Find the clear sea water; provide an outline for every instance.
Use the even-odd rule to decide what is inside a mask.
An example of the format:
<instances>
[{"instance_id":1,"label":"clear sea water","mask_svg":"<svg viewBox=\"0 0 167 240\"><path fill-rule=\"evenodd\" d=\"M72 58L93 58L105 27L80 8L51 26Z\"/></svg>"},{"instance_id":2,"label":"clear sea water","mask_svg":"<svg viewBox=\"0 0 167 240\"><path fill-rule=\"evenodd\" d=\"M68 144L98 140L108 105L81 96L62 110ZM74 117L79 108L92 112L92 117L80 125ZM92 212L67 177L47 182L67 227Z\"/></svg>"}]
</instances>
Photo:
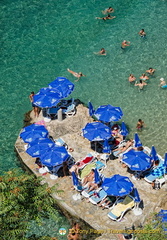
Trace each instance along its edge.
<instances>
[{"instance_id":1,"label":"clear sea water","mask_svg":"<svg viewBox=\"0 0 167 240\"><path fill-rule=\"evenodd\" d=\"M55 1L51 0L0 0L0 6L1 26L0 30L1 42L1 100L0 111L1 124L0 153L1 171L5 171L12 167L19 167L18 162L13 150L15 141L22 126L24 113L32 109L28 97L31 91L37 92L40 88L45 86L59 76L63 76L74 82L75 78L65 69L69 68L77 72L82 71L86 76L75 82L75 89L71 96L79 99L86 104L90 99L96 109L99 105L108 104L121 107L124 113L123 119L130 129L130 137L136 130L136 123L139 118L144 120L146 127L139 135L144 145L155 146L159 154L163 155L167 150L167 89L159 89L159 78L164 77L167 81L167 50L166 46L167 26L167 0L112 0L84 0ZM129 74L133 73L138 79L150 66L156 69L155 75L151 77L145 89L139 93L138 88L129 84L128 79ZM95 19L95 17L103 17L101 11L110 6L114 8L115 19L106 21ZM124 51L119 47L124 39L131 41L131 46ZM107 56L98 56L92 53L97 52L103 47L107 50ZM138 33L143 27L148 35L146 39L139 37Z\"/></svg>"}]
</instances>

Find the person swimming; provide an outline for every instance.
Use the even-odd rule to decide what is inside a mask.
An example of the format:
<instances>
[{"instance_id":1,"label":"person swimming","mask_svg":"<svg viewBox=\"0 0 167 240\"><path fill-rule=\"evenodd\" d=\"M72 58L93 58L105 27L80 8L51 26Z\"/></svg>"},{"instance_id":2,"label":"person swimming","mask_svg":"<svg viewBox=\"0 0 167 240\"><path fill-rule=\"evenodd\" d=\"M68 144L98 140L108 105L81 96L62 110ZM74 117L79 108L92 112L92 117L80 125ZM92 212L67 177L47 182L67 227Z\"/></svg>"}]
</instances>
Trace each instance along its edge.
<instances>
[{"instance_id":1,"label":"person swimming","mask_svg":"<svg viewBox=\"0 0 167 240\"><path fill-rule=\"evenodd\" d=\"M132 83L136 80L135 76L132 74L131 73L128 79L129 82Z\"/></svg>"},{"instance_id":2,"label":"person swimming","mask_svg":"<svg viewBox=\"0 0 167 240\"><path fill-rule=\"evenodd\" d=\"M103 14L112 13L114 12L114 9L111 7L109 7L109 8L102 11Z\"/></svg>"},{"instance_id":3,"label":"person swimming","mask_svg":"<svg viewBox=\"0 0 167 240\"><path fill-rule=\"evenodd\" d=\"M135 86L138 86L140 91L141 90L143 89L145 85L146 85L148 84L143 81L141 79L138 84L136 81Z\"/></svg>"},{"instance_id":4,"label":"person swimming","mask_svg":"<svg viewBox=\"0 0 167 240\"><path fill-rule=\"evenodd\" d=\"M87 76L81 73L83 72L79 72L79 73L73 71L68 68L67 71L71 73L74 77L78 78L78 79L74 81L79 81L79 80L82 76L86 77Z\"/></svg>"},{"instance_id":5,"label":"person swimming","mask_svg":"<svg viewBox=\"0 0 167 240\"><path fill-rule=\"evenodd\" d=\"M138 34L139 34L139 36L144 38L145 36L146 38L146 34L144 30L145 29L141 29Z\"/></svg>"},{"instance_id":6,"label":"person swimming","mask_svg":"<svg viewBox=\"0 0 167 240\"><path fill-rule=\"evenodd\" d=\"M130 42L125 40L121 43L121 49L124 49L128 46L130 46Z\"/></svg>"},{"instance_id":7,"label":"person swimming","mask_svg":"<svg viewBox=\"0 0 167 240\"><path fill-rule=\"evenodd\" d=\"M147 75L143 74L142 75L140 78L141 80L145 81L149 79L149 77Z\"/></svg>"},{"instance_id":8,"label":"person swimming","mask_svg":"<svg viewBox=\"0 0 167 240\"><path fill-rule=\"evenodd\" d=\"M111 16L109 13L107 16L102 18L98 17L95 18L97 19L101 19L105 21L106 20L110 20L116 18L116 16Z\"/></svg>"},{"instance_id":9,"label":"person swimming","mask_svg":"<svg viewBox=\"0 0 167 240\"><path fill-rule=\"evenodd\" d=\"M145 71L151 75L153 75L155 73L155 69L151 68L150 68L147 70Z\"/></svg>"}]
</instances>

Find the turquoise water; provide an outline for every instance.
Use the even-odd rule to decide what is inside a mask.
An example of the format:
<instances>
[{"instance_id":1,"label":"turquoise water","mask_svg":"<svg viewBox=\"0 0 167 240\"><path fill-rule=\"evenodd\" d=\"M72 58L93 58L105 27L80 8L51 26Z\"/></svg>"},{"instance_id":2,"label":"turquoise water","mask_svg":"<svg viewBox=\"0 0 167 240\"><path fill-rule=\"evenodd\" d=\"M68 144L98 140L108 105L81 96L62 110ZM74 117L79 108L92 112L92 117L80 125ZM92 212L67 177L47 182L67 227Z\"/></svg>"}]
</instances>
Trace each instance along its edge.
<instances>
[{"instance_id":1,"label":"turquoise water","mask_svg":"<svg viewBox=\"0 0 167 240\"><path fill-rule=\"evenodd\" d=\"M69 68L77 72L82 71L86 76L75 83L75 89L71 96L77 98L86 103L90 100L96 108L103 104L110 104L121 107L124 113L123 119L130 129L132 137L136 129L136 122L140 118L146 122L146 128L140 135L142 142L150 147L153 143L162 156L167 150L167 119L166 115L167 103L167 90L158 88L159 80L163 76L167 81L167 74L166 70L167 60L166 38L167 34L166 0L149 0L145 1L139 0L115 1L91 0L87 1L75 0L68 1L36 0L7 0L0 2L1 30L0 29L1 39L1 127L0 152L1 170L7 170L11 167L19 166L13 150L16 138L23 124L23 114L31 109L28 97L31 91L37 92L40 88L45 86L58 76L63 76L74 82L75 78L65 69ZM137 79L150 67L156 68L156 73L150 79L144 91L139 92L137 87L131 86L127 80L130 73L134 74ZM115 19L107 21L98 20L94 18L103 16L100 12L111 5L115 10ZM131 42L131 46L124 51L120 49L121 42L125 39ZM98 51L103 47L107 50L107 56L98 56L92 53ZM147 38L142 40L137 33L143 27L147 34Z\"/></svg>"}]
</instances>

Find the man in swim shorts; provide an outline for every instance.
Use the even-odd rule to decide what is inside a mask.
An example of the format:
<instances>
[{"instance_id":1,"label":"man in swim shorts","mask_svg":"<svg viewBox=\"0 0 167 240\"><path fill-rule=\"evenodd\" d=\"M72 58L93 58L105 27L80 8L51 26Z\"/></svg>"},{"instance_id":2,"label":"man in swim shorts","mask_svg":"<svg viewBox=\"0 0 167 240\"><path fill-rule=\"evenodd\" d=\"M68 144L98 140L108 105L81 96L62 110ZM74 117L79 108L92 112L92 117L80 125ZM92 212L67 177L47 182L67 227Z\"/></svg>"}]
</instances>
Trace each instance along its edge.
<instances>
[{"instance_id":1,"label":"man in swim shorts","mask_svg":"<svg viewBox=\"0 0 167 240\"><path fill-rule=\"evenodd\" d=\"M130 42L125 40L124 40L121 45L121 49L124 49L128 46L130 46Z\"/></svg>"}]
</instances>

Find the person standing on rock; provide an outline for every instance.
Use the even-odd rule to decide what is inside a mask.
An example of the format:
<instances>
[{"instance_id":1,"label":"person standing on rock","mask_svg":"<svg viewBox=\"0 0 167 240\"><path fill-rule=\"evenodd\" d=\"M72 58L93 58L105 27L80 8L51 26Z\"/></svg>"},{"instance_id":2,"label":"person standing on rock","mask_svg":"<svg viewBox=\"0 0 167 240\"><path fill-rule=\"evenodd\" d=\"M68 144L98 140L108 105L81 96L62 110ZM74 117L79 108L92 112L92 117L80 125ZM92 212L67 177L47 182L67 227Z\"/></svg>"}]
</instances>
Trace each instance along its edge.
<instances>
[{"instance_id":1,"label":"person standing on rock","mask_svg":"<svg viewBox=\"0 0 167 240\"><path fill-rule=\"evenodd\" d=\"M34 99L35 92L34 94L34 92L30 92L32 93L29 95L30 103L31 101L32 105L34 112L35 117L38 117L39 115L39 110L38 106L37 106L33 103Z\"/></svg>"}]
</instances>

